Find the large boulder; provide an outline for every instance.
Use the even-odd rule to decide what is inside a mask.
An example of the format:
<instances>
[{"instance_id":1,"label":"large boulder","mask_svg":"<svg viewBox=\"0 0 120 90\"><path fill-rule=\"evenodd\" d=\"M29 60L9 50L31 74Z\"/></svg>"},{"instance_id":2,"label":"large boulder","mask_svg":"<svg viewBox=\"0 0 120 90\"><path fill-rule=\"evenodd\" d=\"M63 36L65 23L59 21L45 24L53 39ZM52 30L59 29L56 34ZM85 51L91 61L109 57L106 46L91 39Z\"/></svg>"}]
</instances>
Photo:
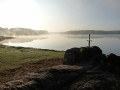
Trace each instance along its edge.
<instances>
[{"instance_id":1,"label":"large boulder","mask_svg":"<svg viewBox=\"0 0 120 90\"><path fill-rule=\"evenodd\" d=\"M84 60L88 61L90 60L94 58L93 57L97 56L95 55L99 56L97 55L102 55L102 51L99 47L95 46L91 47L84 47L80 48L80 59L84 61L86 61Z\"/></svg>"},{"instance_id":2,"label":"large boulder","mask_svg":"<svg viewBox=\"0 0 120 90\"><path fill-rule=\"evenodd\" d=\"M64 61L63 62L64 64L68 64L72 65L76 63L77 62L79 62L80 56L80 48L72 48L67 50L66 51L64 57Z\"/></svg>"},{"instance_id":3,"label":"large boulder","mask_svg":"<svg viewBox=\"0 0 120 90\"><path fill-rule=\"evenodd\" d=\"M93 60L93 57L97 55L98 57L98 55L102 55L102 51L99 47L95 46L91 47L85 47L77 48L73 48L66 50L64 57L64 59L63 63L66 64L73 64L83 62L89 62L92 58Z\"/></svg>"}]
</instances>

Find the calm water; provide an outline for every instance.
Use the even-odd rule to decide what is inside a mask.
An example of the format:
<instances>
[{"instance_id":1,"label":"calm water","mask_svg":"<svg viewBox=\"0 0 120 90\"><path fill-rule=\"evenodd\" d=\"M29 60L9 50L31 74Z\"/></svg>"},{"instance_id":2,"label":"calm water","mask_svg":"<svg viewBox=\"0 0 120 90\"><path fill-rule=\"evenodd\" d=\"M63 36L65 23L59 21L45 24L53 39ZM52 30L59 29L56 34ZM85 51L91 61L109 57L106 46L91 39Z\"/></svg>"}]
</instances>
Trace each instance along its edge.
<instances>
[{"instance_id":1,"label":"calm water","mask_svg":"<svg viewBox=\"0 0 120 90\"><path fill-rule=\"evenodd\" d=\"M13 46L31 47L36 48L47 49L62 50L60 51L64 50L74 47L83 47L88 45L87 38L88 40L88 35L59 35L52 34L50 35L34 36L22 36L16 37L13 39L5 40L1 42L1 44ZM104 51L102 52L106 54L113 53L119 55L120 55L120 35L92 35L91 38L92 39L91 46L98 46Z\"/></svg>"}]
</instances>

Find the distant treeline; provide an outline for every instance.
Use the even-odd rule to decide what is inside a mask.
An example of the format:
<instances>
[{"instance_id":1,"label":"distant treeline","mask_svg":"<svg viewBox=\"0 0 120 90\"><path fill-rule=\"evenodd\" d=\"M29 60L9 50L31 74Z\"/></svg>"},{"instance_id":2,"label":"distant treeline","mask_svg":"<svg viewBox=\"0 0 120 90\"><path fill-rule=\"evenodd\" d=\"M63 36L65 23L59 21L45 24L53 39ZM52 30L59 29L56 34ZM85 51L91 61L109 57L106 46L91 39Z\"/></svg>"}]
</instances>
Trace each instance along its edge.
<instances>
[{"instance_id":1,"label":"distant treeline","mask_svg":"<svg viewBox=\"0 0 120 90\"><path fill-rule=\"evenodd\" d=\"M5 28L1 28L0 26L0 36L10 36L23 35L35 35L48 34L48 31L42 30L34 30L26 28L9 28L11 29Z\"/></svg>"},{"instance_id":2,"label":"distant treeline","mask_svg":"<svg viewBox=\"0 0 120 90\"><path fill-rule=\"evenodd\" d=\"M97 30L78 30L76 31L69 31L62 33L65 34L120 34L120 30L113 31L109 31Z\"/></svg>"}]
</instances>

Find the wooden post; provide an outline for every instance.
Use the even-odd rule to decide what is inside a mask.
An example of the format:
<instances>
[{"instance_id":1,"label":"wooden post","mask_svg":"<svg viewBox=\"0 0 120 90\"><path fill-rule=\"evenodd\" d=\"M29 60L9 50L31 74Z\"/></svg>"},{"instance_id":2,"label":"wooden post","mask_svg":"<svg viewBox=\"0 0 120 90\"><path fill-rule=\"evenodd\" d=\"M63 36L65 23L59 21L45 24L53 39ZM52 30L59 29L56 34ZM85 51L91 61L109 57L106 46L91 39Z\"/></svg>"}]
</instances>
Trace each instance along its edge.
<instances>
[{"instance_id":1,"label":"wooden post","mask_svg":"<svg viewBox=\"0 0 120 90\"><path fill-rule=\"evenodd\" d=\"M88 45L90 48L90 33L89 36L89 41Z\"/></svg>"},{"instance_id":2,"label":"wooden post","mask_svg":"<svg viewBox=\"0 0 120 90\"><path fill-rule=\"evenodd\" d=\"M90 42L92 41L90 37L90 33L89 35L89 40L87 40L88 42L88 47L90 47Z\"/></svg>"}]
</instances>

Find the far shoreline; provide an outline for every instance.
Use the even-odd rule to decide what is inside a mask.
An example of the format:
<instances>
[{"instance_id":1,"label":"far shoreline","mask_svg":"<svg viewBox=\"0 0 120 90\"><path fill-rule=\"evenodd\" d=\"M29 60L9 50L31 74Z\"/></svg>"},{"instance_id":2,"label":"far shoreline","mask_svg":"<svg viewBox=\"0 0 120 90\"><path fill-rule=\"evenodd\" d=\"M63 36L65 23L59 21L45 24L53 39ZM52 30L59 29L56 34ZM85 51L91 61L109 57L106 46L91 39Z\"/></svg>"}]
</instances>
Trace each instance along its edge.
<instances>
[{"instance_id":1,"label":"far shoreline","mask_svg":"<svg viewBox=\"0 0 120 90\"><path fill-rule=\"evenodd\" d=\"M6 39L13 39L15 37L9 36L0 36L0 41L2 41Z\"/></svg>"}]
</instances>

